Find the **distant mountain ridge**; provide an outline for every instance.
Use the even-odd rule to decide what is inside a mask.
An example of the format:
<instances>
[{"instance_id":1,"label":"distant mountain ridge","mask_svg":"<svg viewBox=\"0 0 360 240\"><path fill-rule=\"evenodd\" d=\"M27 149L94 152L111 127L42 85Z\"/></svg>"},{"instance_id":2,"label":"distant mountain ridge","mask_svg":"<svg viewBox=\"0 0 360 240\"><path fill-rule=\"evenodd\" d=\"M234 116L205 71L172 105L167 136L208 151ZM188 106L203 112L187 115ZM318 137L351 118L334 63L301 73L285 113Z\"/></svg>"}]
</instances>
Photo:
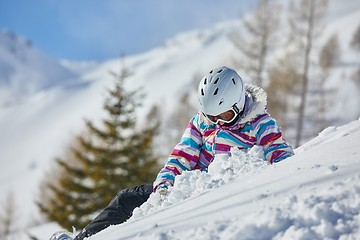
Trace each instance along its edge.
<instances>
[{"instance_id":1,"label":"distant mountain ridge","mask_svg":"<svg viewBox=\"0 0 360 240\"><path fill-rule=\"evenodd\" d=\"M58 61L47 56L40 51L36 49L30 41L17 35L9 30L0 30L0 89L0 106L7 103L10 103L18 99L23 97L51 87L55 85L69 83L72 79L76 77L76 74L61 65Z\"/></svg>"}]
</instances>

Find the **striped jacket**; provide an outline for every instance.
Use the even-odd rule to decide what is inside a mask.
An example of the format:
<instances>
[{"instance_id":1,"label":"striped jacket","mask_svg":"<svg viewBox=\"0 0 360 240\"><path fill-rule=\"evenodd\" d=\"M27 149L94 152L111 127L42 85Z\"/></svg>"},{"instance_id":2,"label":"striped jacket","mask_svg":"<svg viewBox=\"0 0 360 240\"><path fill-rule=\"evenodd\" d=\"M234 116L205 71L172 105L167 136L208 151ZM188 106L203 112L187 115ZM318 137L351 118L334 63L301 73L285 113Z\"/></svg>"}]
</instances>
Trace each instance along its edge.
<instances>
[{"instance_id":1,"label":"striped jacket","mask_svg":"<svg viewBox=\"0 0 360 240\"><path fill-rule=\"evenodd\" d=\"M160 186L166 186L173 185L176 176L183 172L198 169L205 172L216 154L230 154L231 147L237 147L240 149L248 150L255 145L262 146L264 151L264 159L271 163L275 163L293 155L293 149L284 139L280 129L275 120L267 113L266 108L267 97L265 92L261 88L253 86L246 86L246 100L243 114L240 118L237 123L231 126L222 126L210 123L202 113L199 113L192 118L187 127L180 141L175 147L170 155L166 164L160 171L154 183L154 192Z\"/></svg>"}]
</instances>

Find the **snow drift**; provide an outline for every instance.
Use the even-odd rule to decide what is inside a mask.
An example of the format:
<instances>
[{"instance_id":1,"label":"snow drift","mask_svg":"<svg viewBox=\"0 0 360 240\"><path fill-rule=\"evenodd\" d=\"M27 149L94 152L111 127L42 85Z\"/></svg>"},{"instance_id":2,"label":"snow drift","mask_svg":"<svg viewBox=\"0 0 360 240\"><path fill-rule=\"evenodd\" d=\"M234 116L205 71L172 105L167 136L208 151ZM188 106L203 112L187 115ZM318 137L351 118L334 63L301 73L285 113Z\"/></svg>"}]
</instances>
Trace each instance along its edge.
<instances>
[{"instance_id":1,"label":"snow drift","mask_svg":"<svg viewBox=\"0 0 360 240\"><path fill-rule=\"evenodd\" d=\"M175 185L164 202L160 203L158 196L153 193L147 202L135 210L133 217L123 224L116 226L112 226L89 238L93 240L148 239L156 240L165 239L251 239L360 239L360 151L358 147L360 142L360 119L341 127L328 127L315 138L296 150L296 155L278 164L268 165L259 159L259 148L246 153L233 149L231 157L217 156L210 166L208 173L196 171L188 172L177 177Z\"/></svg>"}]
</instances>

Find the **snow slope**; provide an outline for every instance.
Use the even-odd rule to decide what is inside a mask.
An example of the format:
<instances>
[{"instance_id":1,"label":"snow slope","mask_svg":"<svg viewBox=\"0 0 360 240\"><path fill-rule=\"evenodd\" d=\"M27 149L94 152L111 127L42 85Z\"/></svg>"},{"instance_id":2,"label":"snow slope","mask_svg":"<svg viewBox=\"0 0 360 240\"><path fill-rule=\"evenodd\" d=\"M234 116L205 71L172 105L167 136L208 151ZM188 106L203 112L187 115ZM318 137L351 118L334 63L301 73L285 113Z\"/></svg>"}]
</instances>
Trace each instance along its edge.
<instances>
[{"instance_id":1,"label":"snow slope","mask_svg":"<svg viewBox=\"0 0 360 240\"><path fill-rule=\"evenodd\" d=\"M208 173L196 171L186 173L176 178L175 185L165 201L161 205L157 194L152 194L149 200L134 212L134 216L126 223L116 226L112 226L87 239L96 240L144 239L151 240L176 239L291 239L360 239L360 151L358 147L360 142L360 119L340 127L330 127L325 130L317 137L296 150L296 155L278 164L272 165L265 165L252 153L244 153L234 150L232 157L217 156Z\"/></svg>"},{"instance_id":2,"label":"snow slope","mask_svg":"<svg viewBox=\"0 0 360 240\"><path fill-rule=\"evenodd\" d=\"M80 132L84 126L84 118L97 122L103 115L102 105L106 90L113 84L109 71L119 72L122 64L120 58L98 63L75 63L50 59L32 46L29 42L10 33L1 31L0 36L0 190L0 203L3 203L9 193L14 193L19 218L15 228L23 230L41 218L34 201L42 195L39 189L40 182L44 177L51 176L51 168L55 157L62 156L73 137ZM177 99L185 91L189 91L190 82L196 73L202 75L210 69L224 64L234 68L232 60L237 53L235 46L229 39L228 34L239 30L239 21L235 20L216 25L213 28L182 33L169 40L162 46L137 55L127 56L124 63L134 72L128 82L128 88L142 86L147 95L143 107L139 113L142 117L152 104L160 104L165 119L169 112L176 108ZM341 119L335 124L344 124L359 117L360 96L349 77L360 63L358 56L347 45L360 21L360 2L353 1L349 6L338 0L332 0L333 15L329 17L329 23L324 32L326 38L334 33L339 33L342 47L341 63L331 75L331 85L341 86L341 92L333 98L338 100L330 111ZM342 14L336 12L338 4ZM243 78L247 80L244 72Z\"/></svg>"}]
</instances>

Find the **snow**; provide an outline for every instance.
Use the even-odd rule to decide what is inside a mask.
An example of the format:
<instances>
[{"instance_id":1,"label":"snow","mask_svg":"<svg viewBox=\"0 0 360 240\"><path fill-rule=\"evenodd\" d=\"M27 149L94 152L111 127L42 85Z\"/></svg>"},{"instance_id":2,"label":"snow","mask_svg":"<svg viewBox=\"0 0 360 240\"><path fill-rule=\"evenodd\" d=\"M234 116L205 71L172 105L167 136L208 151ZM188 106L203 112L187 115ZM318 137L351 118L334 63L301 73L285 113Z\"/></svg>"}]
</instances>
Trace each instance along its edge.
<instances>
[{"instance_id":1,"label":"snow","mask_svg":"<svg viewBox=\"0 0 360 240\"><path fill-rule=\"evenodd\" d=\"M56 223L48 223L46 224L45 224L31 228L27 231L28 235L32 236L33 238L38 239L38 236L51 236L60 229L60 226Z\"/></svg>"},{"instance_id":2,"label":"snow","mask_svg":"<svg viewBox=\"0 0 360 240\"><path fill-rule=\"evenodd\" d=\"M150 240L171 239L257 239L360 239L360 151L358 147L360 140L360 119L340 127L329 127L312 140L296 150L295 156L273 165L267 165L252 153L246 153L233 149L231 157L217 156L211 165L208 173L197 171L191 171L176 177L175 184L165 200L161 203L158 194L152 194L147 202L135 210L134 215L127 222L117 226L112 226L87 239L95 240L146 239Z\"/></svg>"},{"instance_id":3,"label":"snow","mask_svg":"<svg viewBox=\"0 0 360 240\"><path fill-rule=\"evenodd\" d=\"M219 155L211 167L208 174L197 172L187 173L180 177L169 197L162 205L157 205L155 196L139 209L128 223L118 227L112 227L93 238L112 239L110 235L134 236L157 239L182 239L194 235L204 239L241 239L238 234L250 234L256 232L263 234L265 239L273 233L285 239L290 236L316 236L321 232L340 236L358 233L359 225L358 213L350 207L358 204L358 175L352 174L351 169L358 170L359 154L356 149L359 142L357 121L341 127L336 127L357 119L360 113L360 94L349 77L360 64L358 53L349 48L349 41L360 22L360 2L330 0L331 14L322 42L326 41L332 34L337 33L342 50L340 64L331 72L330 85L341 89L333 98L337 100L331 108L330 114L336 116L338 121L316 138L296 150L296 156L288 161L272 166L266 165L256 157L261 150L255 149L245 154L234 150L231 159ZM0 206L9 194L13 192L19 218L14 227L22 233L15 239L29 239L26 233L42 220L34 201L41 197L40 182L51 174L54 159L63 155L74 136L84 129L84 118L97 122L104 116L102 105L107 88L113 85L109 71L119 72L123 62L133 73L126 86L130 88L142 86L146 95L143 108L138 113L142 118L152 104L159 104L162 108L164 118L176 108L177 99L188 90L195 73L202 75L210 69L223 65L234 67L233 59L238 53L227 34L239 29L239 20L218 23L212 28L178 34L161 46L140 54L128 56L124 59L112 59L102 62L76 62L51 59L32 46L30 42L7 31L0 31L0 190ZM48 235L43 231L36 231L37 239L48 239ZM329 220L325 214L341 217ZM246 72L242 77L247 81ZM326 212L325 208L334 210ZM353 137L353 142L347 143Z\"/></svg>"},{"instance_id":4,"label":"snow","mask_svg":"<svg viewBox=\"0 0 360 240\"><path fill-rule=\"evenodd\" d=\"M22 100L27 96L37 92L42 89L46 89L56 85L63 84L61 85L72 84L73 79L77 77L77 74L59 64L57 61L48 57L33 47L31 42L23 38L16 35L10 31L6 30L1 30L0 33L0 100L0 106L13 104Z\"/></svg>"}]
</instances>

